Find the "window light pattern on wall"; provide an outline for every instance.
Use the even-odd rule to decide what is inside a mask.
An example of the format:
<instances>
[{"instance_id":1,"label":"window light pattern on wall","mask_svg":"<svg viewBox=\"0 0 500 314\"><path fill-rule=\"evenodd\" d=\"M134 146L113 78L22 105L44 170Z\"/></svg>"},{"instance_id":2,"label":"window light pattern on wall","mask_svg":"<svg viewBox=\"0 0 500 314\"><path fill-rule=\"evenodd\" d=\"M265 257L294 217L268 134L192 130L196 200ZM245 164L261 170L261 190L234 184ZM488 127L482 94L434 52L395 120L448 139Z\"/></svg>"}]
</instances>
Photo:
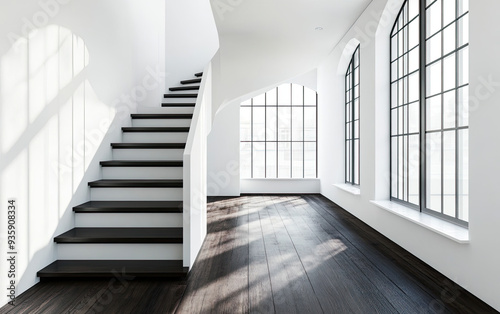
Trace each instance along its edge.
<instances>
[{"instance_id":1,"label":"window light pattern on wall","mask_svg":"<svg viewBox=\"0 0 500 314\"><path fill-rule=\"evenodd\" d=\"M468 0L406 0L402 7L391 34L391 199L404 202L424 212L430 213L462 225L467 225L469 211L468 206L468 61L469 40L468 35Z\"/></svg>"},{"instance_id":2,"label":"window light pattern on wall","mask_svg":"<svg viewBox=\"0 0 500 314\"><path fill-rule=\"evenodd\" d=\"M265 93L243 102L240 109L241 117L240 137L241 141L240 152L241 178L317 178L317 95L315 91L297 84L284 84Z\"/></svg>"},{"instance_id":3,"label":"window light pattern on wall","mask_svg":"<svg viewBox=\"0 0 500 314\"><path fill-rule=\"evenodd\" d=\"M360 110L360 55L359 44L358 46L353 54L345 76L345 160L345 182L354 185L359 185L360 179Z\"/></svg>"}]
</instances>

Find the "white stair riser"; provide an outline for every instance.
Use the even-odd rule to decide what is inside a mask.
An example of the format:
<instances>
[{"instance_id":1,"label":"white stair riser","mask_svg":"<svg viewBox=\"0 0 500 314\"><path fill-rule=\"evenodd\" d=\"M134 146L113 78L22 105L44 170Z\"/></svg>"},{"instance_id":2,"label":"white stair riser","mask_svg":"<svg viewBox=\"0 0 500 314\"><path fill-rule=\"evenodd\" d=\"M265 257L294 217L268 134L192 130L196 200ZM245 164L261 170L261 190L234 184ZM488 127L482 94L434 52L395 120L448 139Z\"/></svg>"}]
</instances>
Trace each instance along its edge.
<instances>
[{"instance_id":1,"label":"white stair riser","mask_svg":"<svg viewBox=\"0 0 500 314\"><path fill-rule=\"evenodd\" d=\"M140 201L144 200L153 201L181 201L183 197L182 188L95 188L91 188L91 200L98 201Z\"/></svg>"},{"instance_id":2,"label":"white stair riser","mask_svg":"<svg viewBox=\"0 0 500 314\"><path fill-rule=\"evenodd\" d=\"M183 179L183 167L102 167L103 179Z\"/></svg>"},{"instance_id":3,"label":"white stair riser","mask_svg":"<svg viewBox=\"0 0 500 314\"><path fill-rule=\"evenodd\" d=\"M186 98L163 98L162 104L163 103L196 103L196 97L190 97ZM195 94L192 92L187 91L183 92L176 92L174 93L191 94Z\"/></svg>"},{"instance_id":4,"label":"white stair riser","mask_svg":"<svg viewBox=\"0 0 500 314\"><path fill-rule=\"evenodd\" d=\"M163 228L172 227L182 227L183 223L182 221L183 217L182 213L76 213L75 218L75 227L91 227L95 228L104 227L133 227L137 228L142 227L165 227Z\"/></svg>"},{"instance_id":5,"label":"white stair riser","mask_svg":"<svg viewBox=\"0 0 500 314\"><path fill-rule=\"evenodd\" d=\"M101 244L87 243L59 243L57 246L59 260L177 260L182 259L182 244L133 244L129 243L121 244L115 244L105 243Z\"/></svg>"},{"instance_id":6,"label":"white stair riser","mask_svg":"<svg viewBox=\"0 0 500 314\"><path fill-rule=\"evenodd\" d=\"M183 160L184 149L113 149L113 159L116 160Z\"/></svg>"},{"instance_id":7,"label":"white stair riser","mask_svg":"<svg viewBox=\"0 0 500 314\"><path fill-rule=\"evenodd\" d=\"M188 106L186 107L159 107L151 108L153 107L142 108L138 108L137 112L140 113L145 113L150 114L154 113L169 114L193 114L195 106Z\"/></svg>"},{"instance_id":8,"label":"white stair riser","mask_svg":"<svg viewBox=\"0 0 500 314\"><path fill-rule=\"evenodd\" d=\"M188 132L178 132L180 133L172 132L124 132L122 137L124 143L186 143L188 135Z\"/></svg>"},{"instance_id":9,"label":"white stair riser","mask_svg":"<svg viewBox=\"0 0 500 314\"><path fill-rule=\"evenodd\" d=\"M132 119L132 126L137 127L190 127L191 121L191 119Z\"/></svg>"}]
</instances>

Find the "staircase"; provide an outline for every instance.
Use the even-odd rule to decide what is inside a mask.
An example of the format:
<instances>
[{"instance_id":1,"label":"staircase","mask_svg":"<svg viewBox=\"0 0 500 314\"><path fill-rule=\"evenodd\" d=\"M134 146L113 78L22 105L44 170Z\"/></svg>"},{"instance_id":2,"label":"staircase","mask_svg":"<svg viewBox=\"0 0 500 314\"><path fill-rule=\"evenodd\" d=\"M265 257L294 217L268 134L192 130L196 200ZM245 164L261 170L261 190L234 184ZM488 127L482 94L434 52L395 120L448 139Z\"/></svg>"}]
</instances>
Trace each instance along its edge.
<instances>
[{"instance_id":1,"label":"staircase","mask_svg":"<svg viewBox=\"0 0 500 314\"><path fill-rule=\"evenodd\" d=\"M199 89L202 73L197 73L193 79L181 81L182 86L170 88L171 93L165 94L163 106L152 113L131 114L132 127L123 127L123 143L112 143L113 160L101 162L103 180L89 182L91 200L73 208L75 215L75 227L53 239L58 245L58 260L36 273L41 279L52 278L93 278L112 277L119 275L160 278L183 277L187 275L188 268L183 266L183 154Z\"/></svg>"}]
</instances>

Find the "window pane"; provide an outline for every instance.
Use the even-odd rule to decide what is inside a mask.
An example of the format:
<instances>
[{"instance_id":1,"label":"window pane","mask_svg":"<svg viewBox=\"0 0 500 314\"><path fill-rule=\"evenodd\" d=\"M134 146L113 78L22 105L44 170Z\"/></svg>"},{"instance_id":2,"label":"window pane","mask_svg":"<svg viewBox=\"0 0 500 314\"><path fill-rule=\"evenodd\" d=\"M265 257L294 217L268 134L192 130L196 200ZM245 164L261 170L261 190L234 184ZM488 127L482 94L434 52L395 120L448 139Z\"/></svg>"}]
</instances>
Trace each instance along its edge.
<instances>
[{"instance_id":1,"label":"window pane","mask_svg":"<svg viewBox=\"0 0 500 314\"><path fill-rule=\"evenodd\" d=\"M458 0L458 16L459 16L469 11L469 0Z\"/></svg>"},{"instance_id":2,"label":"window pane","mask_svg":"<svg viewBox=\"0 0 500 314\"><path fill-rule=\"evenodd\" d=\"M304 173L305 173L304 177L307 178L315 178L317 177L316 172L316 143L315 143L308 142L304 143Z\"/></svg>"},{"instance_id":3,"label":"window pane","mask_svg":"<svg viewBox=\"0 0 500 314\"><path fill-rule=\"evenodd\" d=\"M258 142L258 143L254 142L253 145L253 178L265 178L265 143Z\"/></svg>"},{"instance_id":4,"label":"window pane","mask_svg":"<svg viewBox=\"0 0 500 314\"><path fill-rule=\"evenodd\" d=\"M261 94L253 98L253 106L265 106L265 100L266 102L265 95L266 94Z\"/></svg>"},{"instance_id":5,"label":"window pane","mask_svg":"<svg viewBox=\"0 0 500 314\"><path fill-rule=\"evenodd\" d=\"M427 103L426 114L426 119L427 131L436 130L441 129L441 95L440 95L429 98L426 102Z\"/></svg>"},{"instance_id":6,"label":"window pane","mask_svg":"<svg viewBox=\"0 0 500 314\"><path fill-rule=\"evenodd\" d=\"M265 109L267 108L261 107L253 107L253 140L256 141L265 141L265 130L266 132L265 123Z\"/></svg>"},{"instance_id":7,"label":"window pane","mask_svg":"<svg viewBox=\"0 0 500 314\"><path fill-rule=\"evenodd\" d=\"M354 150L353 154L354 154L353 158L354 166L353 180L353 184L359 185L359 159L360 153L359 149L360 141L356 139L355 141L354 139Z\"/></svg>"},{"instance_id":8,"label":"window pane","mask_svg":"<svg viewBox=\"0 0 500 314\"><path fill-rule=\"evenodd\" d=\"M452 22L456 19L456 0L443 0L443 6L445 9L443 13L443 26L445 26Z\"/></svg>"},{"instance_id":9,"label":"window pane","mask_svg":"<svg viewBox=\"0 0 500 314\"><path fill-rule=\"evenodd\" d=\"M459 47L465 44L469 43L469 13L458 20L458 26L459 30L458 37L458 44L457 46Z\"/></svg>"},{"instance_id":10,"label":"window pane","mask_svg":"<svg viewBox=\"0 0 500 314\"><path fill-rule=\"evenodd\" d=\"M426 62L429 63L441 57L442 55L442 51L441 49L442 45L441 40L442 42L442 34L441 32L435 35L427 41L426 48L427 55Z\"/></svg>"},{"instance_id":11,"label":"window pane","mask_svg":"<svg viewBox=\"0 0 500 314\"><path fill-rule=\"evenodd\" d=\"M241 143L240 144L240 172L241 178L251 178L251 172L252 168L251 164L252 144L243 142Z\"/></svg>"},{"instance_id":12,"label":"window pane","mask_svg":"<svg viewBox=\"0 0 500 314\"><path fill-rule=\"evenodd\" d=\"M420 87L419 80L419 72L417 72L413 74L408 78L408 102L413 102L418 100L419 98L419 85Z\"/></svg>"},{"instance_id":13,"label":"window pane","mask_svg":"<svg viewBox=\"0 0 500 314\"><path fill-rule=\"evenodd\" d=\"M289 142L282 142L278 143L278 177L281 178L290 178L291 176L291 143Z\"/></svg>"},{"instance_id":14,"label":"window pane","mask_svg":"<svg viewBox=\"0 0 500 314\"><path fill-rule=\"evenodd\" d=\"M426 31L426 38L430 37L433 33L434 34L442 28L441 19L441 0L438 0L432 4L426 11L427 16L426 17L426 24L427 22Z\"/></svg>"},{"instance_id":15,"label":"window pane","mask_svg":"<svg viewBox=\"0 0 500 314\"><path fill-rule=\"evenodd\" d=\"M398 145L397 137L393 137L391 140L391 196L398 199L398 154L397 156L398 149L397 145Z\"/></svg>"},{"instance_id":16,"label":"window pane","mask_svg":"<svg viewBox=\"0 0 500 314\"><path fill-rule=\"evenodd\" d=\"M277 114L277 108L275 107L267 107L266 110L266 140L269 141L276 141L277 139L277 126L278 122L276 112Z\"/></svg>"},{"instance_id":17,"label":"window pane","mask_svg":"<svg viewBox=\"0 0 500 314\"><path fill-rule=\"evenodd\" d=\"M276 106L277 99L277 90L278 89L274 88L273 89L267 92L266 95L266 105L270 107Z\"/></svg>"},{"instance_id":18,"label":"window pane","mask_svg":"<svg viewBox=\"0 0 500 314\"><path fill-rule=\"evenodd\" d=\"M291 107L281 107L279 108L278 109L278 140L281 141L290 141L291 139Z\"/></svg>"},{"instance_id":19,"label":"window pane","mask_svg":"<svg viewBox=\"0 0 500 314\"><path fill-rule=\"evenodd\" d=\"M240 110L240 135L241 141L250 141L251 139L251 107L241 107Z\"/></svg>"},{"instance_id":20,"label":"window pane","mask_svg":"<svg viewBox=\"0 0 500 314\"><path fill-rule=\"evenodd\" d=\"M441 68L441 61L438 61L427 67L427 94L425 95L429 96L437 94L441 92L442 77Z\"/></svg>"},{"instance_id":21,"label":"window pane","mask_svg":"<svg viewBox=\"0 0 500 314\"><path fill-rule=\"evenodd\" d=\"M316 141L316 108L314 107L305 107L304 110L304 129L305 133L304 138L305 141Z\"/></svg>"},{"instance_id":22,"label":"window pane","mask_svg":"<svg viewBox=\"0 0 500 314\"><path fill-rule=\"evenodd\" d=\"M303 91L304 87L296 84L292 84L292 105L295 106L302 106L303 104L304 99L303 98L304 96Z\"/></svg>"},{"instance_id":23,"label":"window pane","mask_svg":"<svg viewBox=\"0 0 500 314\"><path fill-rule=\"evenodd\" d=\"M419 69L419 49L417 48L415 49L414 49L410 52L408 57L409 61L408 60L409 71L407 72L411 73Z\"/></svg>"},{"instance_id":24,"label":"window pane","mask_svg":"<svg viewBox=\"0 0 500 314\"><path fill-rule=\"evenodd\" d=\"M466 126L468 125L469 115L469 88L470 87L466 86L461 88L458 91L458 122L459 126Z\"/></svg>"},{"instance_id":25,"label":"window pane","mask_svg":"<svg viewBox=\"0 0 500 314\"><path fill-rule=\"evenodd\" d=\"M409 24L408 29L408 37L409 35L408 42L408 49L412 49L418 45L419 41L419 18L417 18Z\"/></svg>"},{"instance_id":26,"label":"window pane","mask_svg":"<svg viewBox=\"0 0 500 314\"><path fill-rule=\"evenodd\" d=\"M300 143L294 142L296 143L292 143L292 177L295 178L303 178L304 176L304 145L301 141Z\"/></svg>"},{"instance_id":27,"label":"window pane","mask_svg":"<svg viewBox=\"0 0 500 314\"><path fill-rule=\"evenodd\" d=\"M408 174L409 188L408 186L409 192L409 197L408 201L413 204L419 205L419 183L420 159L419 161L420 156L419 151L420 151L419 146L419 135L410 135L409 138L409 157Z\"/></svg>"},{"instance_id":28,"label":"window pane","mask_svg":"<svg viewBox=\"0 0 500 314\"><path fill-rule=\"evenodd\" d=\"M290 106L291 104L291 84L283 84L278 87L278 106Z\"/></svg>"},{"instance_id":29,"label":"window pane","mask_svg":"<svg viewBox=\"0 0 500 314\"><path fill-rule=\"evenodd\" d=\"M452 54L444 59L443 62L443 89L444 91L449 90L453 88L455 88L456 84L456 65L455 54Z\"/></svg>"},{"instance_id":30,"label":"window pane","mask_svg":"<svg viewBox=\"0 0 500 314\"><path fill-rule=\"evenodd\" d=\"M303 125L303 112L304 108L302 107L296 107L292 108L292 140L295 141L302 141L303 139L303 134L304 130Z\"/></svg>"},{"instance_id":31,"label":"window pane","mask_svg":"<svg viewBox=\"0 0 500 314\"><path fill-rule=\"evenodd\" d=\"M469 58L468 47L465 47L458 52L458 71L459 69L458 78L458 85L468 84L469 82Z\"/></svg>"},{"instance_id":32,"label":"window pane","mask_svg":"<svg viewBox=\"0 0 500 314\"><path fill-rule=\"evenodd\" d=\"M455 96L456 92L457 91L453 90L449 92L448 92L443 95L443 124L444 122L443 128L451 128L455 127L456 115L456 100Z\"/></svg>"},{"instance_id":33,"label":"window pane","mask_svg":"<svg viewBox=\"0 0 500 314\"><path fill-rule=\"evenodd\" d=\"M469 150L468 129L458 131L458 194L459 192L458 199L458 218L468 222L469 214Z\"/></svg>"},{"instance_id":34,"label":"window pane","mask_svg":"<svg viewBox=\"0 0 500 314\"><path fill-rule=\"evenodd\" d=\"M276 178L277 176L277 143L273 142L267 142L266 145L266 177L269 178Z\"/></svg>"},{"instance_id":35,"label":"window pane","mask_svg":"<svg viewBox=\"0 0 500 314\"><path fill-rule=\"evenodd\" d=\"M443 55L445 55L455 50L456 46L456 29L455 24L453 24L449 26L443 31L444 36L443 37Z\"/></svg>"},{"instance_id":36,"label":"window pane","mask_svg":"<svg viewBox=\"0 0 500 314\"><path fill-rule=\"evenodd\" d=\"M409 127L408 132L411 133L418 133L420 127L419 122L420 124L420 112L419 114L420 107L418 102L414 102L408 106L409 118L408 116L409 123Z\"/></svg>"},{"instance_id":37,"label":"window pane","mask_svg":"<svg viewBox=\"0 0 500 314\"><path fill-rule=\"evenodd\" d=\"M456 181L455 172L455 156L455 130L451 131L447 131L443 133L443 213L451 217L455 217L455 202L456 198L455 191L455 179Z\"/></svg>"},{"instance_id":38,"label":"window pane","mask_svg":"<svg viewBox=\"0 0 500 314\"><path fill-rule=\"evenodd\" d=\"M426 135L427 141L427 161L426 165L427 173L426 177L427 181L426 196L427 208L434 211L441 212L441 197L442 193L441 186L442 171L441 164L441 132L437 132L435 133L431 133Z\"/></svg>"}]
</instances>

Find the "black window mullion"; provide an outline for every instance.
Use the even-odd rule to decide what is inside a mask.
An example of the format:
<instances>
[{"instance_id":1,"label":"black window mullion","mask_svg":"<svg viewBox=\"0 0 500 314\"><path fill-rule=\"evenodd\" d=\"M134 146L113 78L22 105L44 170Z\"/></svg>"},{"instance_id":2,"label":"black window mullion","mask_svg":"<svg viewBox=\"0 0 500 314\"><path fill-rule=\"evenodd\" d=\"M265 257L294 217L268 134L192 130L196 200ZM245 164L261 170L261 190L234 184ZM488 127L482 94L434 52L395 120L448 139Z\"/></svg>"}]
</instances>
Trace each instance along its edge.
<instances>
[{"instance_id":1,"label":"black window mullion","mask_svg":"<svg viewBox=\"0 0 500 314\"><path fill-rule=\"evenodd\" d=\"M265 176L263 177L267 178L267 93L264 93L264 137L264 145L265 149L264 154L265 157L264 162L264 170Z\"/></svg>"},{"instance_id":2,"label":"black window mullion","mask_svg":"<svg viewBox=\"0 0 500 314\"><path fill-rule=\"evenodd\" d=\"M254 178L253 172L254 173L253 169L254 165L253 150L254 145L253 140L254 140L253 133L254 133L253 128L254 130L253 119L254 112L253 103L253 98L249 101L251 101L251 143L250 141L251 149L251 178Z\"/></svg>"},{"instance_id":3,"label":"black window mullion","mask_svg":"<svg viewBox=\"0 0 500 314\"><path fill-rule=\"evenodd\" d=\"M426 208L426 141L426 76L426 8L425 1L420 0L419 15L420 13L419 38L420 49L419 54L420 82L420 127L420 154L419 193L419 202L420 212L422 208Z\"/></svg>"}]
</instances>

